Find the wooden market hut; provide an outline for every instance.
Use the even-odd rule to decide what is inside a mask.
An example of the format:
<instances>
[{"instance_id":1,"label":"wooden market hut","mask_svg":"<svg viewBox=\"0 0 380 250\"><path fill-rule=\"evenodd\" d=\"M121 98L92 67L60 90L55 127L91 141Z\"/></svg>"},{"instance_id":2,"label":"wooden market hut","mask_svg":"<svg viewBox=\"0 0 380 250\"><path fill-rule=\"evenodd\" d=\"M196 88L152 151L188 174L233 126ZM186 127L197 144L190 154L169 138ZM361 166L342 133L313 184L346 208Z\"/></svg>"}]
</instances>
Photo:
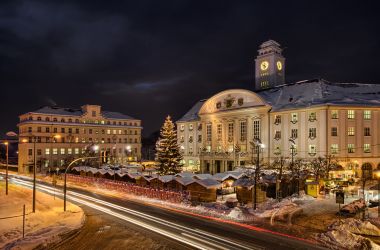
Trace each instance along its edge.
<instances>
[{"instance_id":1,"label":"wooden market hut","mask_svg":"<svg viewBox=\"0 0 380 250\"><path fill-rule=\"evenodd\" d=\"M253 201L254 197L254 180L249 178L240 178L234 182L232 186L237 188L236 189L236 197L239 202L245 204L250 203ZM266 191L261 190L264 188L265 190L265 185L261 184L263 183L258 183L257 188L256 186L257 199L257 203L265 202L266 198Z\"/></svg>"},{"instance_id":2,"label":"wooden market hut","mask_svg":"<svg viewBox=\"0 0 380 250\"><path fill-rule=\"evenodd\" d=\"M176 186L175 176L173 175L162 175L164 176L159 176L157 182L159 190L160 189L162 189L175 190Z\"/></svg>"},{"instance_id":3,"label":"wooden market hut","mask_svg":"<svg viewBox=\"0 0 380 250\"><path fill-rule=\"evenodd\" d=\"M152 182L153 181L157 179L159 177L155 175L153 176L141 176L136 178L136 184L144 187L150 187Z\"/></svg>"},{"instance_id":4,"label":"wooden market hut","mask_svg":"<svg viewBox=\"0 0 380 250\"><path fill-rule=\"evenodd\" d=\"M210 174L197 174L193 176L194 179L201 180L207 179L211 179L214 177Z\"/></svg>"},{"instance_id":5,"label":"wooden market hut","mask_svg":"<svg viewBox=\"0 0 380 250\"><path fill-rule=\"evenodd\" d=\"M187 185L187 189L190 193L190 195L191 201L202 202L215 202L217 198L217 195L216 190L222 186L223 185L214 179L204 179L202 180L197 180Z\"/></svg>"},{"instance_id":6,"label":"wooden market hut","mask_svg":"<svg viewBox=\"0 0 380 250\"><path fill-rule=\"evenodd\" d=\"M175 190L179 191L183 191L187 190L187 186L192 183L196 181L197 180L191 177L176 177L175 180L176 183L174 184L176 185Z\"/></svg>"}]
</instances>

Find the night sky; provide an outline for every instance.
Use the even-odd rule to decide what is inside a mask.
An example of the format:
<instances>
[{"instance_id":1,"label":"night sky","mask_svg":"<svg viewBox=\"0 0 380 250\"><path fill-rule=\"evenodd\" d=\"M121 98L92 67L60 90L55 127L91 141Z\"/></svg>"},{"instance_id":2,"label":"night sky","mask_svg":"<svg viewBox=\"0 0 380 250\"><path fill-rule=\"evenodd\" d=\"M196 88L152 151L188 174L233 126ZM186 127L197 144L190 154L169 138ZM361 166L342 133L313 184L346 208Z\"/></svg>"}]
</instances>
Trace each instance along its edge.
<instances>
[{"instance_id":1,"label":"night sky","mask_svg":"<svg viewBox=\"0 0 380 250\"><path fill-rule=\"evenodd\" d=\"M355 1L355 5L344 1L240 1L162 1L103 1L33 1L1 0L0 5L0 81L1 87L0 110L1 122L0 131L2 135L9 130L15 130L19 115L46 105L55 105L75 108L87 103L103 105L106 110L119 111L143 120L144 134L148 135L159 128L168 113L178 120L197 100L209 97L219 91L230 88L254 89L254 60L259 44L268 39L277 40L285 48L287 82L320 77L330 81L380 83L380 41L378 9L371 5L374 1Z\"/></svg>"}]
</instances>

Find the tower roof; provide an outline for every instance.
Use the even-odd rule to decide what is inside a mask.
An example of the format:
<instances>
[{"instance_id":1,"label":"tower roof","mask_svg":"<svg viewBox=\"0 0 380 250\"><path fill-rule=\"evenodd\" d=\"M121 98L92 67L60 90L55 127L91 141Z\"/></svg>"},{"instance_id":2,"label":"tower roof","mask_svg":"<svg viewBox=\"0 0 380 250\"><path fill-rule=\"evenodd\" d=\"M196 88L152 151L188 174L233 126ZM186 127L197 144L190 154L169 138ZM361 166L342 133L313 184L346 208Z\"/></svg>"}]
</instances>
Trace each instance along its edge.
<instances>
[{"instance_id":1,"label":"tower roof","mask_svg":"<svg viewBox=\"0 0 380 250\"><path fill-rule=\"evenodd\" d=\"M258 49L259 55L262 55L275 52L274 53L280 54L282 53L282 49L280 44L277 42L273 40L269 40L264 42L259 46L259 51Z\"/></svg>"}]
</instances>

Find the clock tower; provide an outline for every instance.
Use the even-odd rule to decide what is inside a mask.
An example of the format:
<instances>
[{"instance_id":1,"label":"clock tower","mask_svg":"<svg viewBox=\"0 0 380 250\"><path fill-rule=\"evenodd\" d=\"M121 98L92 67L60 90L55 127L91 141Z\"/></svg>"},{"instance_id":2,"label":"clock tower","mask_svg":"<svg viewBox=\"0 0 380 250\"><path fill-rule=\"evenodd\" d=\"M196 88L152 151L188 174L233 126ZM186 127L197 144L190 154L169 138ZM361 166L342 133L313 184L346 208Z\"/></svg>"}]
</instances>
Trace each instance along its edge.
<instances>
[{"instance_id":1,"label":"clock tower","mask_svg":"<svg viewBox=\"0 0 380 250\"><path fill-rule=\"evenodd\" d=\"M269 88L286 83L285 82L285 59L282 55L282 49L280 46L280 44L273 40L269 40L259 45L258 55L255 60L255 90L259 90Z\"/></svg>"}]
</instances>

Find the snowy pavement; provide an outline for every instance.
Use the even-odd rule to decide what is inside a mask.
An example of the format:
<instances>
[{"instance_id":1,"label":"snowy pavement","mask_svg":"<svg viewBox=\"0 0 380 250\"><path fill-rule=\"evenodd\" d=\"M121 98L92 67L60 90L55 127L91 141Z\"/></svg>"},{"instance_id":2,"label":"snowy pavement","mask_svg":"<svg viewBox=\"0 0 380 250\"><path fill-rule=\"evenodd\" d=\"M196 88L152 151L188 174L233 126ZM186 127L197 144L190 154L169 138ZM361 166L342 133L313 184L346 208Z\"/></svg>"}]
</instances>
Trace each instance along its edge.
<instances>
[{"instance_id":1,"label":"snowy pavement","mask_svg":"<svg viewBox=\"0 0 380 250\"><path fill-rule=\"evenodd\" d=\"M4 182L0 182L1 189L0 198L0 249L4 248L9 249L32 249L42 244L42 246L61 239L59 235L68 231L80 228L83 224L84 220L84 214L81 208L70 203L67 204L67 211L63 213L63 201L46 194L39 192L36 193L36 213L32 213L32 190L11 184L9 186L9 195L6 197L4 190ZM26 206L25 239L22 238L22 214L24 203Z\"/></svg>"}]
</instances>

